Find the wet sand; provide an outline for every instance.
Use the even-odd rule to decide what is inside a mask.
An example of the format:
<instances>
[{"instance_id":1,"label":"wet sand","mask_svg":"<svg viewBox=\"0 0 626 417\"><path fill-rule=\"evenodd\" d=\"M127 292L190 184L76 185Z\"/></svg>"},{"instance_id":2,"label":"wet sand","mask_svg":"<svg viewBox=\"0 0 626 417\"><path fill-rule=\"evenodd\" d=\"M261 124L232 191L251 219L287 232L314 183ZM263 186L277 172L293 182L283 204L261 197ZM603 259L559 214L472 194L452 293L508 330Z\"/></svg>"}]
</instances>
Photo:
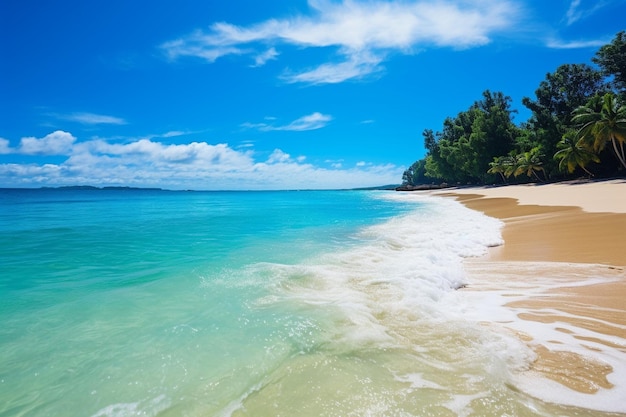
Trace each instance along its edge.
<instances>
[{"instance_id":1,"label":"wet sand","mask_svg":"<svg viewBox=\"0 0 626 417\"><path fill-rule=\"evenodd\" d=\"M504 245L490 249L487 257L465 262L472 283L467 289L497 293L504 298L502 307L515 314L517 323L501 323L527 342L537 356L529 371L538 373L580 394L595 394L601 391L620 391L626 399L623 361L626 350L626 180L541 185L519 185L488 188L465 188L437 191L432 194L456 198L468 207L504 221L502 233Z\"/></svg>"}]
</instances>

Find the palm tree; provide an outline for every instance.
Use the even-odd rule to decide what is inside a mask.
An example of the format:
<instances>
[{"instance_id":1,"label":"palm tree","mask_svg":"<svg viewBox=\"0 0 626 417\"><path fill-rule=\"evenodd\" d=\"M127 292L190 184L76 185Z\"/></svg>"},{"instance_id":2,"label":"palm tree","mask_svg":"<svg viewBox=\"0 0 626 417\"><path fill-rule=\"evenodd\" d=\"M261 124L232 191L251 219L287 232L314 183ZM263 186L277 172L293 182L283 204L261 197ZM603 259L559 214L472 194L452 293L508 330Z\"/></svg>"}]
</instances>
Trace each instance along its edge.
<instances>
[{"instance_id":1,"label":"palm tree","mask_svg":"<svg viewBox=\"0 0 626 417\"><path fill-rule=\"evenodd\" d=\"M500 156L502 157L494 157L493 161L489 163L490 169L486 172L493 174L498 173L501 177L503 182L507 184L507 177L504 172L507 172L507 167L506 157Z\"/></svg>"},{"instance_id":2,"label":"palm tree","mask_svg":"<svg viewBox=\"0 0 626 417\"><path fill-rule=\"evenodd\" d=\"M560 160L559 165L559 169L563 171L567 170L568 173L573 173L577 166L581 168L592 177L594 175L585 166L591 161L600 162L598 155L584 147L580 146L575 139L575 134L569 133L564 135L561 141L557 145L560 149L554 156L555 159Z\"/></svg>"},{"instance_id":3,"label":"palm tree","mask_svg":"<svg viewBox=\"0 0 626 417\"><path fill-rule=\"evenodd\" d=\"M525 152L521 154L516 157L516 165L515 170L512 174L516 177L524 173L530 178L535 177L539 181L544 182L536 173L540 171L544 171L543 166L541 159L542 155L539 154L535 148L531 151Z\"/></svg>"},{"instance_id":4,"label":"palm tree","mask_svg":"<svg viewBox=\"0 0 626 417\"><path fill-rule=\"evenodd\" d=\"M503 157L503 158L502 162L505 168L504 173L504 174L508 179L512 174L513 176L518 167L518 158L519 157L510 155Z\"/></svg>"},{"instance_id":5,"label":"palm tree","mask_svg":"<svg viewBox=\"0 0 626 417\"><path fill-rule=\"evenodd\" d=\"M624 168L626 168L626 157L624 151L624 142L626 142L626 106L622 105L616 96L610 92L601 97L597 96L591 99L586 106L582 106L575 110L572 120L579 128L577 134L580 146L592 149L597 153L604 149L609 141L611 143L615 154Z\"/></svg>"}]
</instances>

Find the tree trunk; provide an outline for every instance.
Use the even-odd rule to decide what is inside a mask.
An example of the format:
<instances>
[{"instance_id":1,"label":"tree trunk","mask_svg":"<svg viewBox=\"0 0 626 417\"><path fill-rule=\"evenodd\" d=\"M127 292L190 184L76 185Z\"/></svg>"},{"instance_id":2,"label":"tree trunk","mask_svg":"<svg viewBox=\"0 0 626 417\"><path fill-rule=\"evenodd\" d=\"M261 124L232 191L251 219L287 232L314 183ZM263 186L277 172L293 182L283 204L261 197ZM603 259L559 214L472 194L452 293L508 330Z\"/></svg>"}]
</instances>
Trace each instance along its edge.
<instances>
[{"instance_id":1,"label":"tree trunk","mask_svg":"<svg viewBox=\"0 0 626 417\"><path fill-rule=\"evenodd\" d=\"M590 177L592 177L595 175L593 174L588 170L587 170L585 166L581 165L580 166L585 172L589 174Z\"/></svg>"},{"instance_id":2,"label":"tree trunk","mask_svg":"<svg viewBox=\"0 0 626 417\"><path fill-rule=\"evenodd\" d=\"M626 162L623 151L623 147L621 152L620 152L617 146L617 140L615 137L611 137L611 141L613 145L614 152L624 168L626 168Z\"/></svg>"}]
</instances>

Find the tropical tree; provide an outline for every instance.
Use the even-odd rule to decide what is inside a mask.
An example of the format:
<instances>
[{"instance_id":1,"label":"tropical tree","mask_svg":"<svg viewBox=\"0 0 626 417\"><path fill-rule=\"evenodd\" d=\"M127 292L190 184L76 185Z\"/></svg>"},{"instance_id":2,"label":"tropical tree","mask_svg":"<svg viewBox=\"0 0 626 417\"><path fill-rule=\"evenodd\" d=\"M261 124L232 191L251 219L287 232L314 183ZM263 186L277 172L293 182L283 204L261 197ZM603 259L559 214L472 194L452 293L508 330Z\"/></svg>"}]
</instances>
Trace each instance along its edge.
<instances>
[{"instance_id":1,"label":"tropical tree","mask_svg":"<svg viewBox=\"0 0 626 417\"><path fill-rule=\"evenodd\" d=\"M499 174L501 178L504 183L507 183L507 176L505 175L506 169L506 167L503 161L504 157L495 157L493 161L489 163L489 169L487 172L491 174Z\"/></svg>"},{"instance_id":2,"label":"tropical tree","mask_svg":"<svg viewBox=\"0 0 626 417\"><path fill-rule=\"evenodd\" d=\"M516 165L515 170L512 174L516 177L524 173L530 178L535 177L539 181L543 182L543 180L539 177L537 173L544 170L543 163L541 159L543 155L538 152L538 148L517 155L516 160Z\"/></svg>"},{"instance_id":3,"label":"tropical tree","mask_svg":"<svg viewBox=\"0 0 626 417\"><path fill-rule=\"evenodd\" d=\"M422 159L415 162L403 173L402 182L403 185L413 185L422 184L427 182L425 175L425 168L426 160Z\"/></svg>"},{"instance_id":4,"label":"tropical tree","mask_svg":"<svg viewBox=\"0 0 626 417\"><path fill-rule=\"evenodd\" d=\"M449 117L444 120L442 131L435 133L431 130L425 130L423 134L425 147L429 152L425 167L427 176L444 179L449 182L474 183L484 183L494 179L485 175L488 171L490 162L497 156L506 154L513 149L519 130L512 121L512 115L514 111L510 109L511 98L500 92L492 92L488 90L483 92L482 99L476 102L465 111L458 113L456 117Z\"/></svg>"},{"instance_id":5,"label":"tropical tree","mask_svg":"<svg viewBox=\"0 0 626 417\"><path fill-rule=\"evenodd\" d=\"M601 98L597 96L590 100L588 104L575 110L572 121L579 127L577 134L580 146L590 149L597 153L603 150L610 141L613 151L623 167L626 168L626 158L624 150L624 142L626 142L626 106L622 105L617 97L611 93L607 93Z\"/></svg>"},{"instance_id":6,"label":"tropical tree","mask_svg":"<svg viewBox=\"0 0 626 417\"><path fill-rule=\"evenodd\" d=\"M621 93L623 98L626 99L626 32L622 31L617 33L615 37L611 43L603 46L597 51L596 56L591 59L602 69L603 74L608 77L612 77L612 83L615 89Z\"/></svg>"},{"instance_id":7,"label":"tropical tree","mask_svg":"<svg viewBox=\"0 0 626 417\"><path fill-rule=\"evenodd\" d=\"M508 183L507 179L514 173L517 168L516 158L511 156L505 156L495 157L492 162L489 163L489 169L487 172L491 174L499 174L504 183Z\"/></svg>"},{"instance_id":8,"label":"tropical tree","mask_svg":"<svg viewBox=\"0 0 626 417\"><path fill-rule=\"evenodd\" d=\"M523 152L539 146L542 154L553 155L558 151L557 145L561 138L570 128L573 111L579 107L586 104L588 100L599 92L603 94L610 91L602 72L586 64L566 64L558 67L554 73L548 73L535 92L536 99L523 98L522 102L532 113L526 126L527 134L523 134L520 139L527 143L519 143L519 150ZM544 167L546 173L550 173L558 171L557 161L549 160Z\"/></svg>"},{"instance_id":9,"label":"tropical tree","mask_svg":"<svg viewBox=\"0 0 626 417\"><path fill-rule=\"evenodd\" d=\"M573 173L578 166L585 171L588 175L593 176L593 174L585 167L592 161L598 163L601 161L598 155L591 151L589 149L578 144L575 132L569 132L568 134L564 135L562 141L558 143L559 151L554 156L555 159L560 161L559 164L559 169L564 172Z\"/></svg>"},{"instance_id":10,"label":"tropical tree","mask_svg":"<svg viewBox=\"0 0 626 417\"><path fill-rule=\"evenodd\" d=\"M471 127L471 133L469 137L469 146L474 152L473 175L485 181L484 173L495 157L508 154L514 147L516 139L520 133L519 128L512 122L512 113L516 112L510 109L511 97L507 96L500 92L492 92L486 89L483 93L483 99L475 103L474 107L478 110Z\"/></svg>"}]
</instances>

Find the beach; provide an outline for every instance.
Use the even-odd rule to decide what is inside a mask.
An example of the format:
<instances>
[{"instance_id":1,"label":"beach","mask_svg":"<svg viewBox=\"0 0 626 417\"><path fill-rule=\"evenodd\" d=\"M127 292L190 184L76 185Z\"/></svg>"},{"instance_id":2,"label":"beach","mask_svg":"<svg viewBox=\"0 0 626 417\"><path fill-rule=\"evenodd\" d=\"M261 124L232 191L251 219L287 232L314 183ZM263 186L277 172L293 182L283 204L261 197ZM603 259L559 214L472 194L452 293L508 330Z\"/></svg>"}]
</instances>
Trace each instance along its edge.
<instances>
[{"instance_id":1,"label":"beach","mask_svg":"<svg viewBox=\"0 0 626 417\"><path fill-rule=\"evenodd\" d=\"M491 318L485 320L486 325L501 327L516 334L532 348L537 356L526 373L542 375L555 384L529 386L525 388L543 398L552 396L564 398L573 405L589 407L605 396L622 398L626 396L623 383L626 379L622 362L626 347L626 258L623 241L626 234L626 180L576 182L542 185L514 185L498 187L461 188L431 192L435 195L455 198L468 207L504 221L502 236L505 244L490 249L487 256L465 261L465 267L472 282L465 289L477 302L494 304Z\"/></svg>"}]
</instances>

